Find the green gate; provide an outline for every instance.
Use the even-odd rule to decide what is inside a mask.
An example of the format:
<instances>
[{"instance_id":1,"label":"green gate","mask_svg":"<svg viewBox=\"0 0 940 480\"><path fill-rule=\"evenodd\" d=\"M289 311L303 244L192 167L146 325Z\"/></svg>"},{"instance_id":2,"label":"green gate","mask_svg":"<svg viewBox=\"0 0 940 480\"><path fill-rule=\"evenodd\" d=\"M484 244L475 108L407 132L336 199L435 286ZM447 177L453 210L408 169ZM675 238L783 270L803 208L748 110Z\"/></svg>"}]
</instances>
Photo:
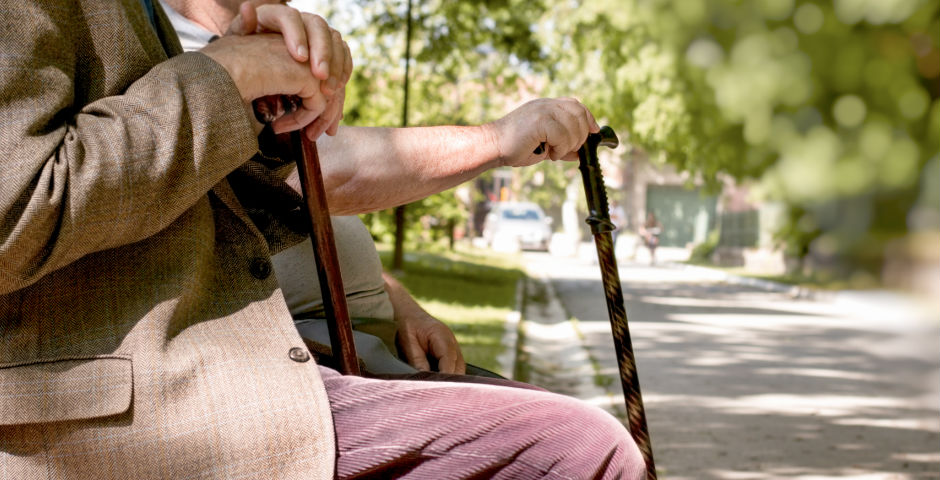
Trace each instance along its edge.
<instances>
[{"instance_id":1,"label":"green gate","mask_svg":"<svg viewBox=\"0 0 940 480\"><path fill-rule=\"evenodd\" d=\"M706 238L709 231L715 227L716 221L716 196L703 194L700 189L688 189L678 186L648 185L646 193L647 212L652 211L656 216L663 228L660 237L660 246L680 247L703 242Z\"/></svg>"}]
</instances>

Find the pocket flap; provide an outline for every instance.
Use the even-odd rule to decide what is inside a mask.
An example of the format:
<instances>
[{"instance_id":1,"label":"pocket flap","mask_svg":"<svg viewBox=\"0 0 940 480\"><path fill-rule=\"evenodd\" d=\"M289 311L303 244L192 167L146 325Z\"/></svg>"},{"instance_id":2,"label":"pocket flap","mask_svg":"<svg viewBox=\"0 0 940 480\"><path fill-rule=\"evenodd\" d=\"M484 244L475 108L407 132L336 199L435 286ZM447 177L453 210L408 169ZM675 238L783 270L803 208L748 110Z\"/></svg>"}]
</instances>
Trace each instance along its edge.
<instances>
[{"instance_id":1,"label":"pocket flap","mask_svg":"<svg viewBox=\"0 0 940 480\"><path fill-rule=\"evenodd\" d=\"M132 397L132 363L130 358L117 356L80 358L45 360L9 365L0 365L0 425L11 425L85 419L114 415L128 410Z\"/></svg>"}]
</instances>

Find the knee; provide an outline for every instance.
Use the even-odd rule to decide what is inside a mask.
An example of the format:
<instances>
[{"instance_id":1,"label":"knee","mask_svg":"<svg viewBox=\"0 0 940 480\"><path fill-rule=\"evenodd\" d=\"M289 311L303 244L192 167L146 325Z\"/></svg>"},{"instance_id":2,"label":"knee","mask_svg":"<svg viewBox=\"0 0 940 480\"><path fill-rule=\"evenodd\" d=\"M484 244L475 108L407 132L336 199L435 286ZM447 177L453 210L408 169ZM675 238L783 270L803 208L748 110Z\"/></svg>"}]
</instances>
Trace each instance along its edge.
<instances>
[{"instance_id":1,"label":"knee","mask_svg":"<svg viewBox=\"0 0 940 480\"><path fill-rule=\"evenodd\" d=\"M571 418L569 424L575 432L580 432L580 436L574 435L574 442L593 445L592 449L586 449L590 467L598 474L593 478L645 479L645 465L640 451L626 427L616 418L601 408L578 401L580 408L569 411Z\"/></svg>"},{"instance_id":2,"label":"knee","mask_svg":"<svg viewBox=\"0 0 940 480\"><path fill-rule=\"evenodd\" d=\"M640 452L628 431L620 421L602 409L575 399L559 396L554 403L543 410L540 417L545 424L544 428L552 433L545 440L545 446L562 454L556 458L546 477L555 478L645 479L645 465Z\"/></svg>"}]
</instances>

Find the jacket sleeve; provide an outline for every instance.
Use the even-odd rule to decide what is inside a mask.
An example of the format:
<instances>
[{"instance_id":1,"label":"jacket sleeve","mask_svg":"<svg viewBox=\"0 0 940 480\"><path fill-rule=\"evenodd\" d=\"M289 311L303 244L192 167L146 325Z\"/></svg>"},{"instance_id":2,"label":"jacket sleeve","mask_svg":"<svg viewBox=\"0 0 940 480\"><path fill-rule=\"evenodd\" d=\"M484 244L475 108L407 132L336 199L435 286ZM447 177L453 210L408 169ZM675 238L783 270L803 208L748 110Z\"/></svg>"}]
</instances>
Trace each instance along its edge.
<instances>
[{"instance_id":1,"label":"jacket sleeve","mask_svg":"<svg viewBox=\"0 0 940 480\"><path fill-rule=\"evenodd\" d=\"M0 15L0 295L22 288L87 254L142 240L162 230L205 195L219 181L258 150L248 113L234 84L224 68L200 52L184 54L155 65L147 58L129 58L124 62L113 62L122 54L79 55L80 49L101 48L105 45L92 45L79 33L94 28L132 28L128 25L90 25L69 9L80 2L42 2L26 0L6 3ZM115 75L136 69L141 73L113 92L108 92ZM99 59L101 65L85 65L88 58ZM86 104L76 98L98 98ZM107 46L120 53L120 44Z\"/></svg>"}]
</instances>

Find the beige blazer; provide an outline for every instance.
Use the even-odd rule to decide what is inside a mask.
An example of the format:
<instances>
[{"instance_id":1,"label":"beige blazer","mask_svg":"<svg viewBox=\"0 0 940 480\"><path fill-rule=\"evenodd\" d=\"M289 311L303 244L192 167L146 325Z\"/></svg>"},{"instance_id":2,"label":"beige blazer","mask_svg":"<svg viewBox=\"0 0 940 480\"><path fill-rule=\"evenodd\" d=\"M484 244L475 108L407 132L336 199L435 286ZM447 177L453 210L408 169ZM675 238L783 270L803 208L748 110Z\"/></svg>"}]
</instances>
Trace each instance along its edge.
<instances>
[{"instance_id":1,"label":"beige blazer","mask_svg":"<svg viewBox=\"0 0 940 480\"><path fill-rule=\"evenodd\" d=\"M270 267L270 243L244 211L225 177L257 151L248 116L230 78L220 66L198 52L179 55L178 41L161 11L155 33L137 0L15 0L0 3L0 387L0 479L255 478L330 478L335 455L327 398L315 363L292 349L303 348Z\"/></svg>"}]
</instances>

